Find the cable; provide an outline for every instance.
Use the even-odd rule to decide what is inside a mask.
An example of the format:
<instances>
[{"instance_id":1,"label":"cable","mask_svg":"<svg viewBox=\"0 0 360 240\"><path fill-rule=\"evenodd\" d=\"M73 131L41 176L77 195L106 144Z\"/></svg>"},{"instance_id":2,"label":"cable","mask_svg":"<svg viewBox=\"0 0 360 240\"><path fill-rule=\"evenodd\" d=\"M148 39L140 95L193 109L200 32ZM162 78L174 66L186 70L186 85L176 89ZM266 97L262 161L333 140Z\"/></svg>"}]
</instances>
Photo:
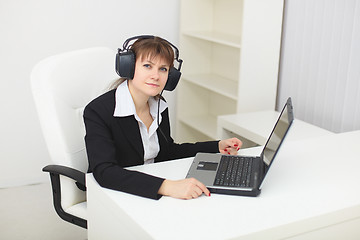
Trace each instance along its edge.
<instances>
[{"instance_id":1,"label":"cable","mask_svg":"<svg viewBox=\"0 0 360 240\"><path fill-rule=\"evenodd\" d=\"M162 98L162 94L164 90L162 90L160 94L159 100L158 101L158 105L157 118L157 122L158 128L161 134L162 134L168 144L167 136L166 138L166 136L163 132L160 127L159 113L160 107L160 102L163 97Z\"/></svg>"}]
</instances>

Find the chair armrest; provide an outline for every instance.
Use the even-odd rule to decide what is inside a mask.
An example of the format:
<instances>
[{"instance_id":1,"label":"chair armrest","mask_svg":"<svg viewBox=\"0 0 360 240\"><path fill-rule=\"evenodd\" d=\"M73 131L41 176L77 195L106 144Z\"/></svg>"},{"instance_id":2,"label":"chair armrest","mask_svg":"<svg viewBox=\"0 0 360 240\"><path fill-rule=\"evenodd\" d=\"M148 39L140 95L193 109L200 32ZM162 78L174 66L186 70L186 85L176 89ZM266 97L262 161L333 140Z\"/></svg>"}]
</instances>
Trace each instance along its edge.
<instances>
[{"instance_id":1,"label":"chair armrest","mask_svg":"<svg viewBox=\"0 0 360 240\"><path fill-rule=\"evenodd\" d=\"M75 169L69 167L58 165L49 165L41 169L45 172L47 172L58 175L62 175L70 178L76 181L76 186L77 184L78 188L84 191L86 191L85 177L85 173Z\"/></svg>"},{"instance_id":2,"label":"chair armrest","mask_svg":"<svg viewBox=\"0 0 360 240\"><path fill-rule=\"evenodd\" d=\"M81 218L70 214L64 211L61 205L61 197L60 178L59 174L68 177L74 180L78 188L86 192L85 177L85 173L75 169L69 167L58 165L49 165L41 169L45 172L49 172L52 186L53 198L54 207L59 216L64 220L84 228L87 229L87 221Z\"/></svg>"}]
</instances>

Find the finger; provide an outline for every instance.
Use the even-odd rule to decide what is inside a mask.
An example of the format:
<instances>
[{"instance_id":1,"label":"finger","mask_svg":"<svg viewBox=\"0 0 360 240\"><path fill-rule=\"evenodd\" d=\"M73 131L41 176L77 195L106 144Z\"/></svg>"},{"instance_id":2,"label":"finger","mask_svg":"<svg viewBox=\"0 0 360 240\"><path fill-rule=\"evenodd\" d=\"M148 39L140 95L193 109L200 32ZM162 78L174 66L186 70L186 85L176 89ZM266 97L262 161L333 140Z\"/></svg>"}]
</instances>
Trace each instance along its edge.
<instances>
[{"instance_id":1,"label":"finger","mask_svg":"<svg viewBox=\"0 0 360 240\"><path fill-rule=\"evenodd\" d=\"M191 195L190 195L187 196L182 199L189 200L193 198Z\"/></svg>"},{"instance_id":2,"label":"finger","mask_svg":"<svg viewBox=\"0 0 360 240\"><path fill-rule=\"evenodd\" d=\"M238 150L237 149L233 149L230 153L232 155L237 155L238 154Z\"/></svg>"},{"instance_id":3,"label":"finger","mask_svg":"<svg viewBox=\"0 0 360 240\"><path fill-rule=\"evenodd\" d=\"M194 186L192 190L191 189L191 194L190 194L192 198L196 198L202 194L202 190L197 186Z\"/></svg>"},{"instance_id":4,"label":"finger","mask_svg":"<svg viewBox=\"0 0 360 240\"><path fill-rule=\"evenodd\" d=\"M240 141L239 143L238 139L234 138L236 139L233 139L232 143L232 147L237 148L235 147L239 147Z\"/></svg>"},{"instance_id":5,"label":"finger","mask_svg":"<svg viewBox=\"0 0 360 240\"><path fill-rule=\"evenodd\" d=\"M235 147L236 148L229 147L225 149L224 150L223 152L219 151L222 153L228 155L237 155L238 153L237 151L241 148Z\"/></svg>"},{"instance_id":6,"label":"finger","mask_svg":"<svg viewBox=\"0 0 360 240\"><path fill-rule=\"evenodd\" d=\"M195 192L193 192L192 197L194 199L198 197L199 195Z\"/></svg>"},{"instance_id":7,"label":"finger","mask_svg":"<svg viewBox=\"0 0 360 240\"><path fill-rule=\"evenodd\" d=\"M238 147L230 147L226 149L225 152L226 154L237 155L237 152L241 149Z\"/></svg>"},{"instance_id":8,"label":"finger","mask_svg":"<svg viewBox=\"0 0 360 240\"><path fill-rule=\"evenodd\" d=\"M224 150L220 151L221 153L226 154L230 154L230 148L225 148Z\"/></svg>"},{"instance_id":9,"label":"finger","mask_svg":"<svg viewBox=\"0 0 360 240\"><path fill-rule=\"evenodd\" d=\"M197 186L200 188L201 192L202 192L207 196L211 195L210 194L210 192L203 183L200 182L199 181Z\"/></svg>"},{"instance_id":10,"label":"finger","mask_svg":"<svg viewBox=\"0 0 360 240\"><path fill-rule=\"evenodd\" d=\"M194 192L199 196L203 193L202 189L198 186L195 186L193 190L193 192Z\"/></svg>"},{"instance_id":11,"label":"finger","mask_svg":"<svg viewBox=\"0 0 360 240\"><path fill-rule=\"evenodd\" d=\"M191 196L191 198L193 198L197 197L202 194L202 190L201 189L198 185L202 184L197 180L198 179L192 178L188 180L190 181L190 183L189 188L190 186L189 191L189 192Z\"/></svg>"},{"instance_id":12,"label":"finger","mask_svg":"<svg viewBox=\"0 0 360 240\"><path fill-rule=\"evenodd\" d=\"M226 140L222 140L221 143L221 147L219 147L223 150L226 149L226 148L231 146L233 144L231 140L229 139L224 139Z\"/></svg>"},{"instance_id":13,"label":"finger","mask_svg":"<svg viewBox=\"0 0 360 240\"><path fill-rule=\"evenodd\" d=\"M242 143L239 139L235 138L232 146L231 147L237 151L241 148L242 144Z\"/></svg>"},{"instance_id":14,"label":"finger","mask_svg":"<svg viewBox=\"0 0 360 240\"><path fill-rule=\"evenodd\" d=\"M235 147L233 146L237 144L236 138L231 138L233 139L229 139L229 141L227 143L228 146L226 147Z\"/></svg>"},{"instance_id":15,"label":"finger","mask_svg":"<svg viewBox=\"0 0 360 240\"><path fill-rule=\"evenodd\" d=\"M194 190L195 194L198 196L199 196L204 192L198 187L197 186Z\"/></svg>"},{"instance_id":16,"label":"finger","mask_svg":"<svg viewBox=\"0 0 360 240\"><path fill-rule=\"evenodd\" d=\"M236 138L235 137L235 141L234 146L240 148L242 145L242 141Z\"/></svg>"}]
</instances>

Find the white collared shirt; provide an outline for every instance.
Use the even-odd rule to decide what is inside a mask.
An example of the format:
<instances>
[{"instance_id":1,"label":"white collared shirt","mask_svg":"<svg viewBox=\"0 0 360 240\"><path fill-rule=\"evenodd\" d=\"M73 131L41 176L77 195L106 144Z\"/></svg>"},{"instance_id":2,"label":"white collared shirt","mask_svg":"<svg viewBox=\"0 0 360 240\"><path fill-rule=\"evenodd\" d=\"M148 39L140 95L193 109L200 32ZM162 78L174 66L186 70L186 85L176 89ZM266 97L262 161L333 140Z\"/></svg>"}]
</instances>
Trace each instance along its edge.
<instances>
[{"instance_id":1,"label":"white collared shirt","mask_svg":"<svg viewBox=\"0 0 360 240\"><path fill-rule=\"evenodd\" d=\"M159 154L160 148L156 131L158 127L157 121L158 113L158 101L154 97L150 97L148 101L151 115L153 119L153 121L148 131L146 126L141 120L136 113L135 105L134 103L128 87L127 80L118 86L116 90L115 97L115 108L113 116L116 117L122 117L134 115L135 118L138 122L143 145L144 149L144 164L153 163L155 157ZM161 114L168 106L166 102L160 99L159 120L160 125L162 118Z\"/></svg>"}]
</instances>

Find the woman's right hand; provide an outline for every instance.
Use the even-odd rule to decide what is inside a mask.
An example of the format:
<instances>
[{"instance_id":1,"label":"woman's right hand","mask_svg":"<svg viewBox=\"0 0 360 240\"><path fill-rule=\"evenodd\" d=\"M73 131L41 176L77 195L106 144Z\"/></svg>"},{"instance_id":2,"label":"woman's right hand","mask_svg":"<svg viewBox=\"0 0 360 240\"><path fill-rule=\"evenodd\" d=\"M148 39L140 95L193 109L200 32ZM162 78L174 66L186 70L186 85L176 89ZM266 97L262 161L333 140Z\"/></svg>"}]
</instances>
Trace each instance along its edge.
<instances>
[{"instance_id":1,"label":"woman's right hand","mask_svg":"<svg viewBox=\"0 0 360 240\"><path fill-rule=\"evenodd\" d=\"M202 183L194 178L187 178L189 179L177 180L178 181L170 180L164 180L158 192L160 194L166 196L168 196L181 199L190 199L199 197L203 192L206 196L210 196L210 192L203 183Z\"/></svg>"}]
</instances>

